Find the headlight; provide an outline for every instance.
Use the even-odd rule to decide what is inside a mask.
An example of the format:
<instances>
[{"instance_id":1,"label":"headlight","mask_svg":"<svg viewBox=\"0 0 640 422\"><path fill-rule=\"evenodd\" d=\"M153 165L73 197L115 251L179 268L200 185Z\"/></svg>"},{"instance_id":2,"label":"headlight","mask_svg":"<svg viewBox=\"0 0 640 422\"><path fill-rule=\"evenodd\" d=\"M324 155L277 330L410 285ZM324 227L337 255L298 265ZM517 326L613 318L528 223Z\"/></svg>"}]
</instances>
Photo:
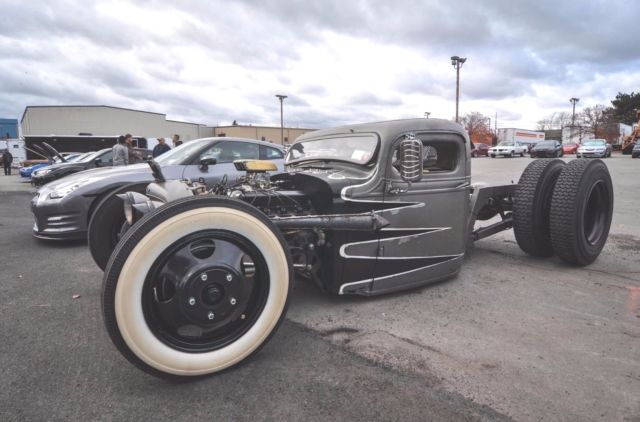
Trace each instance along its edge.
<instances>
[{"instance_id":1,"label":"headlight","mask_svg":"<svg viewBox=\"0 0 640 422\"><path fill-rule=\"evenodd\" d=\"M40 170L36 170L33 174L36 176L42 176L47 174L51 172L53 170L49 169L42 169Z\"/></svg>"},{"instance_id":2,"label":"headlight","mask_svg":"<svg viewBox=\"0 0 640 422\"><path fill-rule=\"evenodd\" d=\"M81 184L76 184L61 189L50 192L48 196L51 199L58 199L63 198L65 197L78 188L81 187Z\"/></svg>"},{"instance_id":3,"label":"headlight","mask_svg":"<svg viewBox=\"0 0 640 422\"><path fill-rule=\"evenodd\" d=\"M79 188L84 186L92 182L92 179L85 179L74 184L66 183L63 185L58 185L58 188L51 191L50 193L46 194L46 199L59 199L63 198L67 196L71 193Z\"/></svg>"}]
</instances>

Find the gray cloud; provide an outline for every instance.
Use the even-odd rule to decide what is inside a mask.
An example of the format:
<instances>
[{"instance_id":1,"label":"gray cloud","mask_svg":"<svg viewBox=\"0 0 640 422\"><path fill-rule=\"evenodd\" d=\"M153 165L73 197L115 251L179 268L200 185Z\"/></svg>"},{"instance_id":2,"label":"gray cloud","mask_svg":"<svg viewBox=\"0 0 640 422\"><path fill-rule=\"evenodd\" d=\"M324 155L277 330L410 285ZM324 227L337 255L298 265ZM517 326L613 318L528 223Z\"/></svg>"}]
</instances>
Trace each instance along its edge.
<instances>
[{"instance_id":1,"label":"gray cloud","mask_svg":"<svg viewBox=\"0 0 640 422\"><path fill-rule=\"evenodd\" d=\"M103 10L112 8L107 2L53 1L9 2L5 2L0 20L0 113L5 117L19 116L27 105L64 104L103 104L136 108L145 106L174 118L206 123L240 121L264 124L279 122L279 107L273 95L281 92L290 96L285 102L286 119L301 126L317 127L383 118L399 113L407 96L451 99L454 95L455 74L448 57L454 54L469 57L461 72L462 100L487 103L487 108L504 110L510 120L533 119L530 112L517 112L517 107L525 107L523 99L535 98L539 115L550 109L567 107L567 96L579 96L590 103L607 102L619 91L631 90L639 84L640 53L636 37L623 35L636 26L640 5L631 1L614 4L603 0L514 2L507 0L476 1L462 0L457 2L406 0L399 4L381 0L346 2L342 0L276 0L231 2L198 0L176 3L154 0L128 6L142 9L144 17L164 14L165 21L137 22ZM330 75L343 64L329 61L313 75L295 72L302 59L318 49L337 49L324 43L329 33L368 41L372 47L366 54L375 58L377 47L411 52L429 63L427 69L401 62L389 80L379 79L368 93L356 88L342 99L330 100L339 85ZM230 93L240 99L236 104L223 103L215 93ZM196 72L200 58L207 59L208 72ZM229 76L229 65L246 70ZM148 25L162 29L166 25L166 31L148 31ZM363 77L377 74L371 67ZM208 73L209 79L194 75Z\"/></svg>"}]
</instances>

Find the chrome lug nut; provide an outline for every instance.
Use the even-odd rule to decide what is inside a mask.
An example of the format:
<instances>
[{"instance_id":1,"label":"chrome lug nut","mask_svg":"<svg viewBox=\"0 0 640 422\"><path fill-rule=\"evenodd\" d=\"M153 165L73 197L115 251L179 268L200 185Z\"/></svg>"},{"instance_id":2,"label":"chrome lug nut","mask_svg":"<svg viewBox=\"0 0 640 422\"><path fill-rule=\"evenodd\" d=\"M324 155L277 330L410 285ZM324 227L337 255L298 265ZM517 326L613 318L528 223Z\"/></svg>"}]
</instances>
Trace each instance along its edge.
<instances>
[{"instance_id":1,"label":"chrome lug nut","mask_svg":"<svg viewBox=\"0 0 640 422\"><path fill-rule=\"evenodd\" d=\"M233 278L231 274L227 274L226 279L228 282L232 281Z\"/></svg>"},{"instance_id":2,"label":"chrome lug nut","mask_svg":"<svg viewBox=\"0 0 640 422\"><path fill-rule=\"evenodd\" d=\"M231 298L230 300L230 304L232 305L236 305L237 302L235 298Z\"/></svg>"},{"instance_id":3,"label":"chrome lug nut","mask_svg":"<svg viewBox=\"0 0 640 422\"><path fill-rule=\"evenodd\" d=\"M200 278L201 278L202 281L206 281L207 279L208 278L206 273L203 273Z\"/></svg>"},{"instance_id":4,"label":"chrome lug nut","mask_svg":"<svg viewBox=\"0 0 640 422\"><path fill-rule=\"evenodd\" d=\"M213 312L210 311L208 314L208 318L209 320L213 320L215 316Z\"/></svg>"},{"instance_id":5,"label":"chrome lug nut","mask_svg":"<svg viewBox=\"0 0 640 422\"><path fill-rule=\"evenodd\" d=\"M189 305L194 306L196 302L195 298L194 297L190 297L188 300Z\"/></svg>"}]
</instances>

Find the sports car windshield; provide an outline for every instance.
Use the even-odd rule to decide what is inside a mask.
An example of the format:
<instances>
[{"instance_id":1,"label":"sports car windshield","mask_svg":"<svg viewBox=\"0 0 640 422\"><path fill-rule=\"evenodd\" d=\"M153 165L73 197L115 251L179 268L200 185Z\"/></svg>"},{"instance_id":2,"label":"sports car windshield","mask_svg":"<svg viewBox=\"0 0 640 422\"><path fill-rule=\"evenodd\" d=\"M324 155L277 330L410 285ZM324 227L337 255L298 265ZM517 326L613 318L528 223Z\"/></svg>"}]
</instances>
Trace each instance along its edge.
<instances>
[{"instance_id":1,"label":"sports car windshield","mask_svg":"<svg viewBox=\"0 0 640 422\"><path fill-rule=\"evenodd\" d=\"M180 165L184 163L184 161L189 159L206 144L211 141L208 139L202 139L184 143L183 144L168 151L155 159L155 161L162 165Z\"/></svg>"},{"instance_id":2,"label":"sports car windshield","mask_svg":"<svg viewBox=\"0 0 640 422\"><path fill-rule=\"evenodd\" d=\"M308 161L342 161L351 162L355 164L364 165L371 161L376 151L378 143L377 135L368 134L366 135L340 136L336 137L319 139L313 139L299 142L290 147L286 160L286 164Z\"/></svg>"}]
</instances>

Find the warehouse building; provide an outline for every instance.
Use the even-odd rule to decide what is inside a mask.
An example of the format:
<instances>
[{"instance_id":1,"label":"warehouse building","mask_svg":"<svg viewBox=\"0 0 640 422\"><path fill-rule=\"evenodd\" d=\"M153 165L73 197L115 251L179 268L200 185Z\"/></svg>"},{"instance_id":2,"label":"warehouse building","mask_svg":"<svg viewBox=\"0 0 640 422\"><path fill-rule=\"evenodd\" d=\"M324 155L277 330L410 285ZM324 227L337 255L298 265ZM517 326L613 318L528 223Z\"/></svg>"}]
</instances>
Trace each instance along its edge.
<instances>
[{"instance_id":1,"label":"warehouse building","mask_svg":"<svg viewBox=\"0 0 640 422\"><path fill-rule=\"evenodd\" d=\"M213 127L213 132L212 136L223 136L247 138L265 141L280 144L290 144L297 138L303 134L316 129L300 128L289 128L285 127L281 132L281 127L251 126L253 125L232 125L228 126L221 126Z\"/></svg>"},{"instance_id":2,"label":"warehouse building","mask_svg":"<svg viewBox=\"0 0 640 422\"><path fill-rule=\"evenodd\" d=\"M281 136L281 127L237 125L211 127L205 124L168 120L165 114L103 105L94 106L27 106L21 120L22 135L28 139L38 139L68 137L92 137L109 138L128 133L141 138L152 139L160 137L170 138L174 134L180 135L180 140L187 141L200 138L217 136L240 137L268 141L280 144L284 137L284 143L291 143L299 136L314 129L284 128L284 136Z\"/></svg>"},{"instance_id":3,"label":"warehouse building","mask_svg":"<svg viewBox=\"0 0 640 422\"><path fill-rule=\"evenodd\" d=\"M186 141L204 137L213 136L213 129L203 124L168 120L165 114L108 106L99 105L95 106L27 106L20 121L23 136L75 135L94 136L111 136L129 133L146 138L169 137L173 134L179 134L182 140Z\"/></svg>"}]
</instances>

